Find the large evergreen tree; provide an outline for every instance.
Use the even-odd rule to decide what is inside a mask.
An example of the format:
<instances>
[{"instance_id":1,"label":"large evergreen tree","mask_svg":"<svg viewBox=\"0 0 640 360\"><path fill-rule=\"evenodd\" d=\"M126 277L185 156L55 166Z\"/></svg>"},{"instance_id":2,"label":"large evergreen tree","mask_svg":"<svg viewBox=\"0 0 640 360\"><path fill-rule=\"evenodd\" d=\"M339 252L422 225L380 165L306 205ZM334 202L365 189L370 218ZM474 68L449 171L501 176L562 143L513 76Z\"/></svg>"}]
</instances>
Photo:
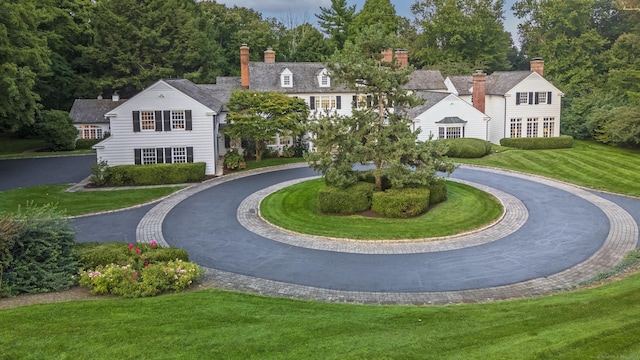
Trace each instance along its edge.
<instances>
[{"instance_id":1,"label":"large evergreen tree","mask_svg":"<svg viewBox=\"0 0 640 360\"><path fill-rule=\"evenodd\" d=\"M399 28L399 18L396 14L395 8L392 4L390 0L366 0L361 11L356 14L350 27L348 37L353 42L355 42L359 35L366 27L375 26L381 28L384 34L396 36Z\"/></svg>"},{"instance_id":2,"label":"large evergreen tree","mask_svg":"<svg viewBox=\"0 0 640 360\"><path fill-rule=\"evenodd\" d=\"M338 50L342 49L349 33L349 28L354 19L356 9L355 5L351 6L347 6L346 0L331 0L331 7L320 7L320 13L315 15L318 20L318 24L323 31L328 37L333 46Z\"/></svg>"}]
</instances>

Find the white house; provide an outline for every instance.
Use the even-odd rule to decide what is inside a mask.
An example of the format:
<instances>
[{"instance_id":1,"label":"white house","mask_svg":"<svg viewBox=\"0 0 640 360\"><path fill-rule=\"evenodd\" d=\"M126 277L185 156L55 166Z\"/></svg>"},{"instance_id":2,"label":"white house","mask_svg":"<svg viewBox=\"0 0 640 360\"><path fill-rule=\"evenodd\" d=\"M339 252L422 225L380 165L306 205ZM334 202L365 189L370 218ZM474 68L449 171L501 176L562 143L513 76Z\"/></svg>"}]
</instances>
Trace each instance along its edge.
<instances>
[{"instance_id":1,"label":"white house","mask_svg":"<svg viewBox=\"0 0 640 360\"><path fill-rule=\"evenodd\" d=\"M490 75L478 72L472 76L460 76L447 78L445 82L450 92L457 95L491 118L487 140L497 144L502 138L509 137L517 138L522 137L556 137L560 135L560 125L561 103L564 94L557 88L543 77L544 63L541 59L534 59L531 63L531 71L521 71L495 72Z\"/></svg>"},{"instance_id":2,"label":"white house","mask_svg":"<svg viewBox=\"0 0 640 360\"><path fill-rule=\"evenodd\" d=\"M111 136L93 147L97 150L98 161L106 160L109 166L139 164L202 162L206 163L206 174L221 174L222 169L218 164L219 155L224 152L224 139L219 133L220 118L223 112L224 104L213 96L212 91L194 84L187 80L160 80L142 91L132 98L111 110L105 115L110 121Z\"/></svg>"},{"instance_id":3,"label":"white house","mask_svg":"<svg viewBox=\"0 0 640 360\"><path fill-rule=\"evenodd\" d=\"M109 120L104 115L126 101L127 100L120 99L117 93L113 94L112 99L102 99L102 96L95 99L76 99L73 104L69 114L73 121L74 126L78 129L78 139L100 139L104 138L106 134L110 133L110 127Z\"/></svg>"}]
</instances>

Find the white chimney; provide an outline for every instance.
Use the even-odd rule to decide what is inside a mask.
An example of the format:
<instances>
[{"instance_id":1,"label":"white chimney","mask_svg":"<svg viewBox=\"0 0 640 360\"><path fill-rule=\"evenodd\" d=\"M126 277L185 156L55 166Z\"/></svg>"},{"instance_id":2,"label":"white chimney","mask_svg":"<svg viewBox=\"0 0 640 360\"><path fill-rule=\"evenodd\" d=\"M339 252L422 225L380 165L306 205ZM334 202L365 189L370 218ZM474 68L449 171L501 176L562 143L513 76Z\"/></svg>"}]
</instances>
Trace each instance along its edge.
<instances>
[{"instance_id":1,"label":"white chimney","mask_svg":"<svg viewBox=\"0 0 640 360\"><path fill-rule=\"evenodd\" d=\"M120 99L118 92L119 91L115 91L112 96L112 101L119 101Z\"/></svg>"}]
</instances>

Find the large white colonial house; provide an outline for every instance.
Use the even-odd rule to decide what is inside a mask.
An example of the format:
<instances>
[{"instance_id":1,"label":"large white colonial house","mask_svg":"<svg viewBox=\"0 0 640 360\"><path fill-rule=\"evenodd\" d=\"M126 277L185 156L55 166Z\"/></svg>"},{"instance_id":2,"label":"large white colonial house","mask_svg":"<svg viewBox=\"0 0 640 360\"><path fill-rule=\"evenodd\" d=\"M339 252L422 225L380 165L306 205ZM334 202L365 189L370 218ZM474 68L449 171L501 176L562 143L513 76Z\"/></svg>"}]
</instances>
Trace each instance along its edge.
<instances>
[{"instance_id":1,"label":"large white colonial house","mask_svg":"<svg viewBox=\"0 0 640 360\"><path fill-rule=\"evenodd\" d=\"M257 91L278 91L304 100L309 106L313 118L329 112L348 116L361 100L355 92L333 83L329 71L323 63L306 62L302 63L276 62L274 50L265 50L263 62L249 62L249 47L243 45L240 49L241 77L219 77L216 84L196 84L184 79L160 80L127 101L116 98L109 100L98 99L76 100L70 114L81 131L80 137L100 138L107 130L112 135L94 146L99 161L106 160L109 165L142 164L186 162L206 162L206 174L222 174L221 158L225 153L225 141L221 132L228 110L225 106L233 89L249 89ZM503 137L543 137L558 136L562 93L543 77L543 62L537 58L531 64L531 71L497 72L489 75L479 72L471 76L444 78L438 70L415 70L404 88L425 99L425 103L407 111L415 129L421 129L419 140L450 138L477 138L497 143ZM386 62L396 59L403 68L409 63L406 50L397 50L394 54L390 51L384 53ZM276 137L268 146L278 150L293 143L290 137ZM82 129L96 129L85 134Z\"/></svg>"}]
</instances>

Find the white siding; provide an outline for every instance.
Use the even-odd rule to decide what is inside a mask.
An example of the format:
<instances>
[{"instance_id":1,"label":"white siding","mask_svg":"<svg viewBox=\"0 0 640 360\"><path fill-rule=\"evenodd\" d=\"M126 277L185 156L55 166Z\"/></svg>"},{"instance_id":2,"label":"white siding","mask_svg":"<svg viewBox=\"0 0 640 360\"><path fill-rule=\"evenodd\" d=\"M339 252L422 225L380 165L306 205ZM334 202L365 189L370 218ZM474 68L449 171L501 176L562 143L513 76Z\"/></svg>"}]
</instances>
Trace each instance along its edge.
<instances>
[{"instance_id":1,"label":"white siding","mask_svg":"<svg viewBox=\"0 0 640 360\"><path fill-rule=\"evenodd\" d=\"M451 94L415 118L414 123L416 129L420 128L421 132L418 136L418 140L423 141L428 141L430 136L437 140L439 132L438 128L443 125L435 123L446 117L457 117L467 122L464 126L464 138L475 138L487 140L487 116L459 97L455 95Z\"/></svg>"},{"instance_id":2,"label":"white siding","mask_svg":"<svg viewBox=\"0 0 640 360\"><path fill-rule=\"evenodd\" d=\"M495 144L499 144L500 140L505 137L505 97L497 95L486 95L485 111L492 119L489 126L489 141Z\"/></svg>"},{"instance_id":3,"label":"white siding","mask_svg":"<svg viewBox=\"0 0 640 360\"><path fill-rule=\"evenodd\" d=\"M111 133L110 139L96 146L99 161L106 160L110 166L135 164L134 149L139 148L193 147L193 162L206 162L206 174L214 174L217 155L214 150L213 137L214 111L208 108L181 92L163 82L159 81L117 108L110 113ZM133 111L147 111L163 110L192 110L192 130L182 130L160 131L143 130L139 132L134 132L133 125Z\"/></svg>"}]
</instances>

